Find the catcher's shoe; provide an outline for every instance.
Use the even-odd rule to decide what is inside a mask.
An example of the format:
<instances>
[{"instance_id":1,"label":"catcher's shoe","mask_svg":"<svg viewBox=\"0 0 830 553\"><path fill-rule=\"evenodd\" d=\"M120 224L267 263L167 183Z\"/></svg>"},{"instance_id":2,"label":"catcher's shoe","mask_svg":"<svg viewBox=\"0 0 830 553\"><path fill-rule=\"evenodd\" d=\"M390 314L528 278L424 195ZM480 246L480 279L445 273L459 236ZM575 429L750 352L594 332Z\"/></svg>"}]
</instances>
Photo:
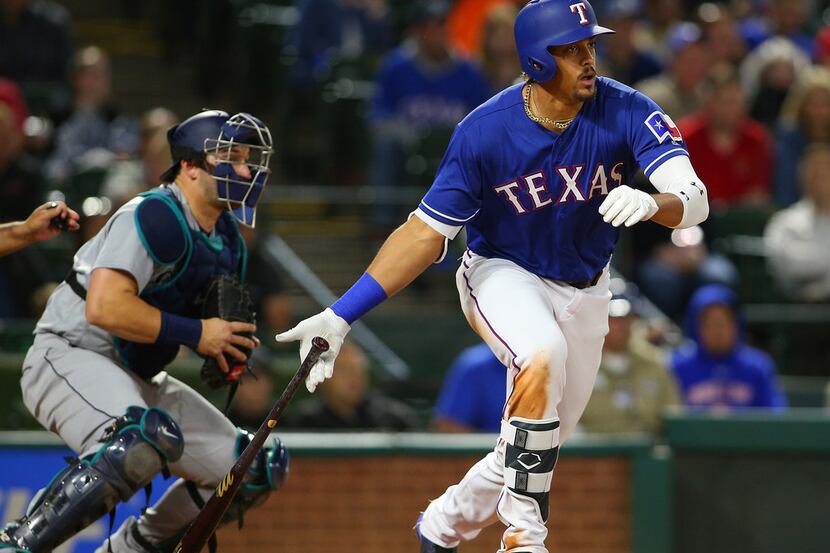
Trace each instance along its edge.
<instances>
[{"instance_id":1,"label":"catcher's shoe","mask_svg":"<svg viewBox=\"0 0 830 553\"><path fill-rule=\"evenodd\" d=\"M457 548L445 548L433 543L422 535L419 528L423 518L423 513L421 513L414 528L420 541L420 548L419 553L457 553Z\"/></svg>"}]
</instances>

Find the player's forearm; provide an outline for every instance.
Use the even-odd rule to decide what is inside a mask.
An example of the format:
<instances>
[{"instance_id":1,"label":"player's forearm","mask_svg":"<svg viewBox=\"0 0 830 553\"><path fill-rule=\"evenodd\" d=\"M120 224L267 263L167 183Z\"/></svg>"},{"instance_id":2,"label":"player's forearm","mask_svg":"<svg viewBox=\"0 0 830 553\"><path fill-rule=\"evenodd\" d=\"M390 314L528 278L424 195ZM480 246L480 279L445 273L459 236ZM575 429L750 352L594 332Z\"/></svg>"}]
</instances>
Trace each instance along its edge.
<instances>
[{"instance_id":1,"label":"player's forearm","mask_svg":"<svg viewBox=\"0 0 830 553\"><path fill-rule=\"evenodd\" d=\"M152 343L156 341L161 327L161 311L148 304L135 295L117 292L103 295L89 295L87 299L86 316L89 323L99 327L111 334L125 340L141 343Z\"/></svg>"},{"instance_id":2,"label":"player's forearm","mask_svg":"<svg viewBox=\"0 0 830 553\"><path fill-rule=\"evenodd\" d=\"M442 254L445 238L417 217L411 217L407 222L397 229L388 237L367 271L381 286L389 297L395 294L405 287L430 266Z\"/></svg>"},{"instance_id":3,"label":"player's forearm","mask_svg":"<svg viewBox=\"0 0 830 553\"><path fill-rule=\"evenodd\" d=\"M28 231L24 222L13 222L0 225L0 257L14 252L27 246L33 242L34 238Z\"/></svg>"},{"instance_id":4,"label":"player's forearm","mask_svg":"<svg viewBox=\"0 0 830 553\"><path fill-rule=\"evenodd\" d=\"M654 222L670 228L675 228L680 224L683 218L684 210L683 204L679 198L673 194L667 193L652 194L658 206L658 210L651 219Z\"/></svg>"}]
</instances>

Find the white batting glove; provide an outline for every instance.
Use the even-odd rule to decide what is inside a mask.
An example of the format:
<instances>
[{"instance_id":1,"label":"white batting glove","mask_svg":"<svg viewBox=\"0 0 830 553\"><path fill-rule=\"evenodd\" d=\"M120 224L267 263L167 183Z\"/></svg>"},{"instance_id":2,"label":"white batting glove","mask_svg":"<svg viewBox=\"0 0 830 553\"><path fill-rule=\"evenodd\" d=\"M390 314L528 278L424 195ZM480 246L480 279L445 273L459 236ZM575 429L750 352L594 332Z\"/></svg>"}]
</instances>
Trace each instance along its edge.
<instances>
[{"instance_id":1,"label":"white batting glove","mask_svg":"<svg viewBox=\"0 0 830 553\"><path fill-rule=\"evenodd\" d=\"M283 342L300 341L300 360L304 359L310 349L313 337L319 336L327 340L329 344L329 350L322 354L317 362L312 368L306 380L306 386L309 392L314 392L318 384L331 377L333 373L334 363L346 335L352 327L328 307L322 312L302 321L294 327L275 336L276 342Z\"/></svg>"},{"instance_id":2,"label":"white batting glove","mask_svg":"<svg viewBox=\"0 0 830 553\"><path fill-rule=\"evenodd\" d=\"M626 227L630 227L636 223L650 219L658 210L658 205L652 196L644 192L625 185L621 185L611 191L599 207L599 212L605 222L617 227L624 223Z\"/></svg>"}]
</instances>

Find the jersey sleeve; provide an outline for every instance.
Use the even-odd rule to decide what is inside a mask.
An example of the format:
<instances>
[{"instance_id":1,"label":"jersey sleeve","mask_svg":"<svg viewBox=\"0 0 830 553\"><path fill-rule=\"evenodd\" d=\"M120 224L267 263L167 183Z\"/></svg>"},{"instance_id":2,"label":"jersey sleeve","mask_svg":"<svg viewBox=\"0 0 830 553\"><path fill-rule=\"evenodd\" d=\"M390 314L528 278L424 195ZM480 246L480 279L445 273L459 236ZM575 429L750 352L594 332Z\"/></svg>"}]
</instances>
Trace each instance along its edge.
<instances>
[{"instance_id":1,"label":"jersey sleeve","mask_svg":"<svg viewBox=\"0 0 830 553\"><path fill-rule=\"evenodd\" d=\"M647 176L668 159L682 155L688 156L688 152L679 130L673 120L652 100L640 92L634 92L631 97L629 115L629 141L635 160Z\"/></svg>"},{"instance_id":2,"label":"jersey sleeve","mask_svg":"<svg viewBox=\"0 0 830 553\"><path fill-rule=\"evenodd\" d=\"M451 239L455 237L462 227L478 213L482 200L482 175L473 144L464 129L457 126L431 187L420 203L415 214L438 232Z\"/></svg>"},{"instance_id":3,"label":"jersey sleeve","mask_svg":"<svg viewBox=\"0 0 830 553\"><path fill-rule=\"evenodd\" d=\"M154 269L154 263L139 236L132 212L128 211L118 211L108 225L107 232L104 242L92 266L92 270L99 268L117 269L128 272L137 281L139 294L146 286L152 277Z\"/></svg>"}]
</instances>

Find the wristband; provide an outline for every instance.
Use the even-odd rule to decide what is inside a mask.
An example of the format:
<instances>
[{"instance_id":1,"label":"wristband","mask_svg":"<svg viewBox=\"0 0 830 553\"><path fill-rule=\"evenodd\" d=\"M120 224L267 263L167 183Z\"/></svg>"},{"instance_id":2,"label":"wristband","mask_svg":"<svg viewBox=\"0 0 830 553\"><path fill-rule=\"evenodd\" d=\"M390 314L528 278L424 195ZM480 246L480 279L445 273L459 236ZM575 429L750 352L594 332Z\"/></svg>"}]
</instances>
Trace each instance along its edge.
<instances>
[{"instance_id":1,"label":"wristband","mask_svg":"<svg viewBox=\"0 0 830 553\"><path fill-rule=\"evenodd\" d=\"M181 316L162 311L161 314L161 324L156 343L173 344L179 344L186 345L195 351L198 347L202 331L202 325L200 320Z\"/></svg>"},{"instance_id":2,"label":"wristband","mask_svg":"<svg viewBox=\"0 0 830 553\"><path fill-rule=\"evenodd\" d=\"M346 321L350 325L369 311L384 301L388 297L385 291L379 283L368 273L364 273L356 283L334 303L330 307L334 313Z\"/></svg>"}]
</instances>

